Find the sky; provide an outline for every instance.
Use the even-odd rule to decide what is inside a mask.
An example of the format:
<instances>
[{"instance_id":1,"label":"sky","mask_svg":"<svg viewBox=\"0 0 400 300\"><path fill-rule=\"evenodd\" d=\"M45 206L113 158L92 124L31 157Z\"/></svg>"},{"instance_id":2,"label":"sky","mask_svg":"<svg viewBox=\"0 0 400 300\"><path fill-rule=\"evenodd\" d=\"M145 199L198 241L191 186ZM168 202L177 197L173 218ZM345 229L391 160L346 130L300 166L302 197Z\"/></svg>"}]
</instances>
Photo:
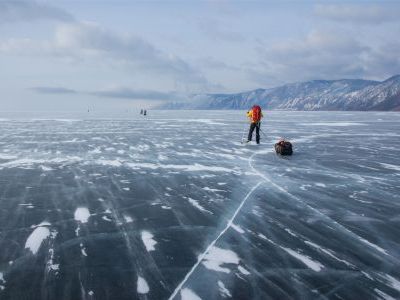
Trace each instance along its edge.
<instances>
[{"instance_id":1,"label":"sky","mask_svg":"<svg viewBox=\"0 0 400 300\"><path fill-rule=\"evenodd\" d=\"M146 0L139 1L129 0L51 0L0 0L0 111L29 110L82 110L90 108L121 110L153 107L165 101L185 101L189 95L208 93L232 93L308 80L354 78L381 80L400 73L400 1L292 1L220 0L205 1L195 0Z\"/></svg>"}]
</instances>

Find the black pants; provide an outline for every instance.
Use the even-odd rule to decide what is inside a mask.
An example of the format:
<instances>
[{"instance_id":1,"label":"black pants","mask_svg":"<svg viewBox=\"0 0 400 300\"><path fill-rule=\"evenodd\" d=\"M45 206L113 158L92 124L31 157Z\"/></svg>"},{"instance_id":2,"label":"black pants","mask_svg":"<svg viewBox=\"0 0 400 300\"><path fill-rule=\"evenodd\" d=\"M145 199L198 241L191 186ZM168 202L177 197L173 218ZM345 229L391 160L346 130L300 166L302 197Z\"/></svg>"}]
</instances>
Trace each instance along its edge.
<instances>
[{"instance_id":1,"label":"black pants","mask_svg":"<svg viewBox=\"0 0 400 300\"><path fill-rule=\"evenodd\" d=\"M256 129L256 141L258 145L260 142L260 124L259 122L257 123L251 123L248 136L248 141L251 141L254 129Z\"/></svg>"}]
</instances>

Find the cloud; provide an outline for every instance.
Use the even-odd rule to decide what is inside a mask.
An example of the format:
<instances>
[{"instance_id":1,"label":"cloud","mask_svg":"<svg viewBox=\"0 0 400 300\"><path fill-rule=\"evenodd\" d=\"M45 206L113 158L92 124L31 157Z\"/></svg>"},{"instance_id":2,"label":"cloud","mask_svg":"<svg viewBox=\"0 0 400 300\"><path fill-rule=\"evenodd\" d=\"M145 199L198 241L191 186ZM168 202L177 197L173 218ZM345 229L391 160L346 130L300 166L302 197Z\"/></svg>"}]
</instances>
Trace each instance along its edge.
<instances>
[{"instance_id":1,"label":"cloud","mask_svg":"<svg viewBox=\"0 0 400 300\"><path fill-rule=\"evenodd\" d=\"M74 21L74 18L71 14L64 10L44 3L40 3L35 1L13 0L0 0L0 23L22 21L27 21L25 22L40 20L42 19L55 20L66 22Z\"/></svg>"},{"instance_id":2,"label":"cloud","mask_svg":"<svg viewBox=\"0 0 400 300\"><path fill-rule=\"evenodd\" d=\"M257 50L261 58L258 64L254 64L248 68L248 74L250 78L262 84L279 83L283 81L296 81L314 79L361 78L371 76L377 76L376 71L370 68L370 61L379 62L377 50L359 41L354 37L332 32L320 31L313 31L302 40L287 40L270 46L266 48L260 46ZM396 56L391 56L390 59L396 65ZM390 75L386 73L385 76Z\"/></svg>"},{"instance_id":3,"label":"cloud","mask_svg":"<svg viewBox=\"0 0 400 300\"><path fill-rule=\"evenodd\" d=\"M178 100L182 101L189 97L185 94L174 92L164 92L152 90L146 90L134 89L127 87L115 87L113 88L94 91L80 91L68 88L62 87L51 87L42 86L38 87L33 87L28 89L39 94L55 94L60 95L64 94L87 95L103 98L126 99L136 100L165 101Z\"/></svg>"},{"instance_id":4,"label":"cloud","mask_svg":"<svg viewBox=\"0 0 400 300\"><path fill-rule=\"evenodd\" d=\"M203 91L213 88L213 85L209 83L202 73L184 60L177 56L162 50L140 37L128 34L123 35L112 31L107 30L94 23L83 22L81 23L68 23L57 26L53 40L45 41L37 41L30 39L12 39L0 41L0 51L15 55L13 54L48 57L51 56L61 58L65 58L83 63L88 62L98 64L106 64L113 68L121 68L138 76L145 76L151 79L157 79L174 81L176 86L180 86L184 89L188 90Z\"/></svg>"},{"instance_id":5,"label":"cloud","mask_svg":"<svg viewBox=\"0 0 400 300\"><path fill-rule=\"evenodd\" d=\"M67 88L59 87L33 87L29 89L32 90L36 92L36 93L45 94L75 94L79 93L75 90Z\"/></svg>"},{"instance_id":6,"label":"cloud","mask_svg":"<svg viewBox=\"0 0 400 300\"><path fill-rule=\"evenodd\" d=\"M400 73L400 41L395 39L386 43L377 47L364 56L363 61L365 65L365 74L369 75L372 79L379 79L386 78L393 75Z\"/></svg>"},{"instance_id":7,"label":"cloud","mask_svg":"<svg viewBox=\"0 0 400 300\"><path fill-rule=\"evenodd\" d=\"M201 80L200 76L192 69L190 65L175 55L165 53L154 46L142 38L132 35L122 35L106 30L95 24L91 23L81 23L79 24L66 24L58 27L55 38L55 46L59 49L72 53L81 54L85 56L95 55L103 56L127 63L139 68L145 68L152 71L173 73L175 76L185 78L189 73L193 74L192 80L197 75L197 80Z\"/></svg>"},{"instance_id":8,"label":"cloud","mask_svg":"<svg viewBox=\"0 0 400 300\"><path fill-rule=\"evenodd\" d=\"M223 61L211 56L206 56L204 57L200 57L200 58L196 60L196 65L200 65L208 69L217 70L232 71L237 72L235 71L240 71L241 69L233 65L228 64Z\"/></svg>"},{"instance_id":9,"label":"cloud","mask_svg":"<svg viewBox=\"0 0 400 300\"><path fill-rule=\"evenodd\" d=\"M400 10L400 5L396 5L385 3L385 6L374 5L368 4L358 4L360 5L352 4L322 4L316 5L314 11L315 15L329 20L340 22L345 22L365 24L378 24L395 21L399 22Z\"/></svg>"},{"instance_id":10,"label":"cloud","mask_svg":"<svg viewBox=\"0 0 400 300\"><path fill-rule=\"evenodd\" d=\"M97 91L89 93L98 97L115 98L119 98L137 100L157 100L166 101L187 99L185 95L174 92L163 92L147 90L137 90L125 87L118 87L120 88L115 88L107 90Z\"/></svg>"},{"instance_id":11,"label":"cloud","mask_svg":"<svg viewBox=\"0 0 400 300\"><path fill-rule=\"evenodd\" d=\"M57 49L62 50L67 53L73 53L77 56L91 57L97 57L112 61L114 65L123 66L136 73L152 75L157 78L166 77L174 79L175 81L184 85L189 89L197 89L204 90L208 89L211 85L199 70L195 68L181 58L168 52L163 51L142 38L134 35L122 35L102 28L96 24L90 23L81 23L79 24L64 24L57 29L55 43Z\"/></svg>"},{"instance_id":12,"label":"cloud","mask_svg":"<svg viewBox=\"0 0 400 300\"><path fill-rule=\"evenodd\" d=\"M221 23L214 19L208 18L206 19L201 19L198 23L200 30L208 37L214 41L216 41L237 42L237 43L245 41L245 37L241 34L237 32L235 32L221 25Z\"/></svg>"}]
</instances>

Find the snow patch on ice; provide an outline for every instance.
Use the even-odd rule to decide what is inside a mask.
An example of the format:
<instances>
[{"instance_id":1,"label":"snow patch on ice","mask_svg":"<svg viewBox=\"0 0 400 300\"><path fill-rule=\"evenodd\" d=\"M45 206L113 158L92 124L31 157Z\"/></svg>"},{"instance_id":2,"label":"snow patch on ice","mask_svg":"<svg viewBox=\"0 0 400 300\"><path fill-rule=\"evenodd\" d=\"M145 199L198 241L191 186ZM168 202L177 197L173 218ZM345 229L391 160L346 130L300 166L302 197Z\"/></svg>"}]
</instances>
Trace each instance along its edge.
<instances>
[{"instance_id":1,"label":"snow patch on ice","mask_svg":"<svg viewBox=\"0 0 400 300\"><path fill-rule=\"evenodd\" d=\"M80 246L82 255L87 257L88 256L86 250L86 249L83 244L84 243L80 243Z\"/></svg>"},{"instance_id":2,"label":"snow patch on ice","mask_svg":"<svg viewBox=\"0 0 400 300\"><path fill-rule=\"evenodd\" d=\"M39 226L34 229L34 230L30 235L27 240L25 244L25 249L29 249L33 254L36 254L44 240L45 240L50 236L50 232L49 228L43 226Z\"/></svg>"},{"instance_id":3,"label":"snow patch on ice","mask_svg":"<svg viewBox=\"0 0 400 300\"><path fill-rule=\"evenodd\" d=\"M311 185L307 184L303 184L305 185L301 185L300 188L302 190L306 191L308 187L311 187Z\"/></svg>"},{"instance_id":4,"label":"snow patch on ice","mask_svg":"<svg viewBox=\"0 0 400 300\"><path fill-rule=\"evenodd\" d=\"M143 152L149 150L150 148L150 146L146 144L142 144L140 145L134 146L130 146L129 149L135 151L139 152Z\"/></svg>"},{"instance_id":5,"label":"snow patch on ice","mask_svg":"<svg viewBox=\"0 0 400 300\"><path fill-rule=\"evenodd\" d=\"M94 150L88 151L89 153L98 154L102 153L101 149L99 148L95 148Z\"/></svg>"},{"instance_id":6,"label":"snow patch on ice","mask_svg":"<svg viewBox=\"0 0 400 300\"><path fill-rule=\"evenodd\" d=\"M348 266L352 267L353 265L345 260L341 259L336 256L330 251L312 242L308 241L304 241L306 244L324 253L338 261L342 262Z\"/></svg>"},{"instance_id":7,"label":"snow patch on ice","mask_svg":"<svg viewBox=\"0 0 400 300\"><path fill-rule=\"evenodd\" d=\"M74 215L74 219L82 223L87 223L90 216L90 213L87 207L78 207L75 211Z\"/></svg>"},{"instance_id":8,"label":"snow patch on ice","mask_svg":"<svg viewBox=\"0 0 400 300\"><path fill-rule=\"evenodd\" d=\"M213 192L226 192L223 190L217 189L213 189L208 187L204 187L203 190Z\"/></svg>"},{"instance_id":9,"label":"snow patch on ice","mask_svg":"<svg viewBox=\"0 0 400 300\"><path fill-rule=\"evenodd\" d=\"M238 225L232 223L231 227L236 231L239 233L240 233L242 234L246 232Z\"/></svg>"},{"instance_id":10,"label":"snow patch on ice","mask_svg":"<svg viewBox=\"0 0 400 300\"><path fill-rule=\"evenodd\" d=\"M202 300L199 296L194 293L191 289L187 288L183 288L180 293L181 297L181 300Z\"/></svg>"},{"instance_id":11,"label":"snow patch on ice","mask_svg":"<svg viewBox=\"0 0 400 300\"><path fill-rule=\"evenodd\" d=\"M190 172L196 172L203 171L216 172L231 173L239 175L241 174L241 172L235 169L215 166L207 166L195 163L196 164L190 165L180 165L168 164L168 165L148 163L127 163L126 165L131 168L134 169L140 169L144 168L151 169L172 169Z\"/></svg>"},{"instance_id":12,"label":"snow patch on ice","mask_svg":"<svg viewBox=\"0 0 400 300\"><path fill-rule=\"evenodd\" d=\"M9 160L18 158L17 157L17 156L5 154L0 154L0 159Z\"/></svg>"},{"instance_id":13,"label":"snow patch on ice","mask_svg":"<svg viewBox=\"0 0 400 300\"><path fill-rule=\"evenodd\" d=\"M251 274L248 270L243 267L239 265L238 268L239 271L244 275L250 275Z\"/></svg>"},{"instance_id":14,"label":"snow patch on ice","mask_svg":"<svg viewBox=\"0 0 400 300\"><path fill-rule=\"evenodd\" d=\"M207 252L202 263L207 269L212 270L219 272L230 273L230 269L225 267L222 267L223 264L239 264L239 259L238 255L234 252L230 250L219 248L215 246L211 248L209 252Z\"/></svg>"},{"instance_id":15,"label":"snow patch on ice","mask_svg":"<svg viewBox=\"0 0 400 300\"><path fill-rule=\"evenodd\" d=\"M210 119L185 119L184 122L195 122L207 124L212 125L228 125L225 123L220 122ZM182 122L182 120L177 120L178 122Z\"/></svg>"},{"instance_id":16,"label":"snow patch on ice","mask_svg":"<svg viewBox=\"0 0 400 300\"><path fill-rule=\"evenodd\" d=\"M388 255L387 251L379 246L370 242L367 240L359 236L358 237L359 240L373 248L374 248L378 251L386 255Z\"/></svg>"},{"instance_id":17,"label":"snow patch on ice","mask_svg":"<svg viewBox=\"0 0 400 300\"><path fill-rule=\"evenodd\" d=\"M384 163L380 163L380 166L381 164L384 168L393 170L400 171L400 166L391 164Z\"/></svg>"},{"instance_id":18,"label":"snow patch on ice","mask_svg":"<svg viewBox=\"0 0 400 300\"><path fill-rule=\"evenodd\" d=\"M118 160L112 160L98 159L100 160L96 160L95 163L99 165L107 166L120 167L122 165L120 161Z\"/></svg>"},{"instance_id":19,"label":"snow patch on ice","mask_svg":"<svg viewBox=\"0 0 400 300\"><path fill-rule=\"evenodd\" d=\"M268 238L264 235L260 233L259 232L258 236L263 239L266 240L271 243L275 245L276 245L276 243Z\"/></svg>"},{"instance_id":20,"label":"snow patch on ice","mask_svg":"<svg viewBox=\"0 0 400 300\"><path fill-rule=\"evenodd\" d=\"M52 171L53 169L53 168L46 166L42 165L38 166L43 170L41 171Z\"/></svg>"},{"instance_id":21,"label":"snow patch on ice","mask_svg":"<svg viewBox=\"0 0 400 300\"><path fill-rule=\"evenodd\" d=\"M168 160L168 157L164 156L166 155L159 154L157 158L158 158L159 161L163 161Z\"/></svg>"},{"instance_id":22,"label":"snow patch on ice","mask_svg":"<svg viewBox=\"0 0 400 300\"><path fill-rule=\"evenodd\" d=\"M139 276L138 275L137 286L137 292L140 294L147 294L150 290L147 282L143 277Z\"/></svg>"},{"instance_id":23,"label":"snow patch on ice","mask_svg":"<svg viewBox=\"0 0 400 300\"><path fill-rule=\"evenodd\" d=\"M294 232L287 228L284 228L284 230L292 236L297 237L297 236Z\"/></svg>"},{"instance_id":24,"label":"snow patch on ice","mask_svg":"<svg viewBox=\"0 0 400 300\"><path fill-rule=\"evenodd\" d=\"M380 290L376 288L374 290L378 295L380 299L389 300L396 300L396 299L387 294Z\"/></svg>"},{"instance_id":25,"label":"snow patch on ice","mask_svg":"<svg viewBox=\"0 0 400 300\"><path fill-rule=\"evenodd\" d=\"M360 199L359 197L360 197L359 195L364 194L368 194L368 192L366 191L356 191L354 192L348 197L354 199L356 201L367 204L372 204L373 202Z\"/></svg>"},{"instance_id":26,"label":"snow patch on ice","mask_svg":"<svg viewBox=\"0 0 400 300\"><path fill-rule=\"evenodd\" d=\"M366 272L365 271L361 271L362 274L366 277L371 280L374 280L373 277Z\"/></svg>"},{"instance_id":27,"label":"snow patch on ice","mask_svg":"<svg viewBox=\"0 0 400 300\"><path fill-rule=\"evenodd\" d=\"M319 122L317 123L302 123L299 125L310 126L330 126L339 127L358 126L363 126L368 125L364 123L350 122Z\"/></svg>"},{"instance_id":28,"label":"snow patch on ice","mask_svg":"<svg viewBox=\"0 0 400 300\"><path fill-rule=\"evenodd\" d=\"M49 269L53 271L58 271L59 269L59 264L51 264L50 266L49 264Z\"/></svg>"},{"instance_id":29,"label":"snow patch on ice","mask_svg":"<svg viewBox=\"0 0 400 300\"><path fill-rule=\"evenodd\" d=\"M152 238L154 237L150 232L146 231L142 231L141 236L143 242L148 252L156 250L155 249L155 245L158 243Z\"/></svg>"},{"instance_id":30,"label":"snow patch on ice","mask_svg":"<svg viewBox=\"0 0 400 300\"><path fill-rule=\"evenodd\" d=\"M321 270L324 266L320 263L317 261L312 260L311 258L305 255L301 254L300 253L289 248L286 248L281 246L281 248L291 255L292 256L304 263L307 267L317 272L321 271Z\"/></svg>"},{"instance_id":31,"label":"snow patch on ice","mask_svg":"<svg viewBox=\"0 0 400 300\"><path fill-rule=\"evenodd\" d=\"M59 122L79 122L83 120L79 119L62 119L58 118L60 119L48 119L51 120Z\"/></svg>"},{"instance_id":32,"label":"snow patch on ice","mask_svg":"<svg viewBox=\"0 0 400 300\"><path fill-rule=\"evenodd\" d=\"M262 217L262 213L261 213L257 210L256 209L252 209L252 213L258 217Z\"/></svg>"},{"instance_id":33,"label":"snow patch on ice","mask_svg":"<svg viewBox=\"0 0 400 300\"><path fill-rule=\"evenodd\" d=\"M123 217L126 223L130 223L133 222L133 218L132 217L127 215L123 215Z\"/></svg>"},{"instance_id":34,"label":"snow patch on ice","mask_svg":"<svg viewBox=\"0 0 400 300\"><path fill-rule=\"evenodd\" d=\"M4 276L2 272L0 272L0 290L4 290L5 286L4 286L6 282L4 278Z\"/></svg>"},{"instance_id":35,"label":"snow patch on ice","mask_svg":"<svg viewBox=\"0 0 400 300\"><path fill-rule=\"evenodd\" d=\"M191 204L195 207L200 210L208 213L213 214L212 212L206 209L202 206L200 205L198 201L189 197L187 197L188 200L190 204Z\"/></svg>"},{"instance_id":36,"label":"snow patch on ice","mask_svg":"<svg viewBox=\"0 0 400 300\"><path fill-rule=\"evenodd\" d=\"M387 280L390 286L394 289L398 291L400 291L400 281L393 277L387 274L386 273L385 277Z\"/></svg>"},{"instance_id":37,"label":"snow patch on ice","mask_svg":"<svg viewBox=\"0 0 400 300\"><path fill-rule=\"evenodd\" d=\"M208 174L206 175L202 175L199 177L203 179L216 177L217 176L212 174Z\"/></svg>"},{"instance_id":38,"label":"snow patch on ice","mask_svg":"<svg viewBox=\"0 0 400 300\"><path fill-rule=\"evenodd\" d=\"M64 158L42 159L25 158L13 160L0 164L0 167L11 168L22 168L29 169L38 164L42 165L45 164L49 164L53 163L56 164L71 164L77 162L81 162L82 158L75 156L68 156Z\"/></svg>"},{"instance_id":39,"label":"snow patch on ice","mask_svg":"<svg viewBox=\"0 0 400 300\"><path fill-rule=\"evenodd\" d=\"M222 281L218 280L218 285L220 293L222 297L232 297L232 296L228 289L227 289Z\"/></svg>"},{"instance_id":40,"label":"snow patch on ice","mask_svg":"<svg viewBox=\"0 0 400 300\"><path fill-rule=\"evenodd\" d=\"M103 216L102 219L108 222L112 222L112 218L111 220L108 216Z\"/></svg>"},{"instance_id":41,"label":"snow patch on ice","mask_svg":"<svg viewBox=\"0 0 400 300\"><path fill-rule=\"evenodd\" d=\"M55 237L56 238L58 234L59 233L55 230L51 230L50 237L51 241L50 242L50 247L48 251L49 255L49 258L47 262L46 263L46 267L48 272L53 271L55 271L55 274L58 274L59 266L59 264L55 263L55 252L53 246Z\"/></svg>"}]
</instances>

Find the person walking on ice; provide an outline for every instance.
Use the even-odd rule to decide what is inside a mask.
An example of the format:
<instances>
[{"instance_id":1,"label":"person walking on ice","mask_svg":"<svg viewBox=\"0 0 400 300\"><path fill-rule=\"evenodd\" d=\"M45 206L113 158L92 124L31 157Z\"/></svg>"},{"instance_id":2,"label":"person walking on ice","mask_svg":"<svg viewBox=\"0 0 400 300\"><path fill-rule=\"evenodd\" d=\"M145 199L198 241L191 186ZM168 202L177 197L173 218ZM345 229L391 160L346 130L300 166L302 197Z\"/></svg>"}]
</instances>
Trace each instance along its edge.
<instances>
[{"instance_id":1,"label":"person walking on ice","mask_svg":"<svg viewBox=\"0 0 400 300\"><path fill-rule=\"evenodd\" d=\"M252 141L252 138L254 129L256 129L256 143L259 144L260 142L260 132L261 118L263 118L263 116L261 108L259 105L253 105L253 107L247 112L247 116L251 122L247 141L248 142Z\"/></svg>"}]
</instances>

